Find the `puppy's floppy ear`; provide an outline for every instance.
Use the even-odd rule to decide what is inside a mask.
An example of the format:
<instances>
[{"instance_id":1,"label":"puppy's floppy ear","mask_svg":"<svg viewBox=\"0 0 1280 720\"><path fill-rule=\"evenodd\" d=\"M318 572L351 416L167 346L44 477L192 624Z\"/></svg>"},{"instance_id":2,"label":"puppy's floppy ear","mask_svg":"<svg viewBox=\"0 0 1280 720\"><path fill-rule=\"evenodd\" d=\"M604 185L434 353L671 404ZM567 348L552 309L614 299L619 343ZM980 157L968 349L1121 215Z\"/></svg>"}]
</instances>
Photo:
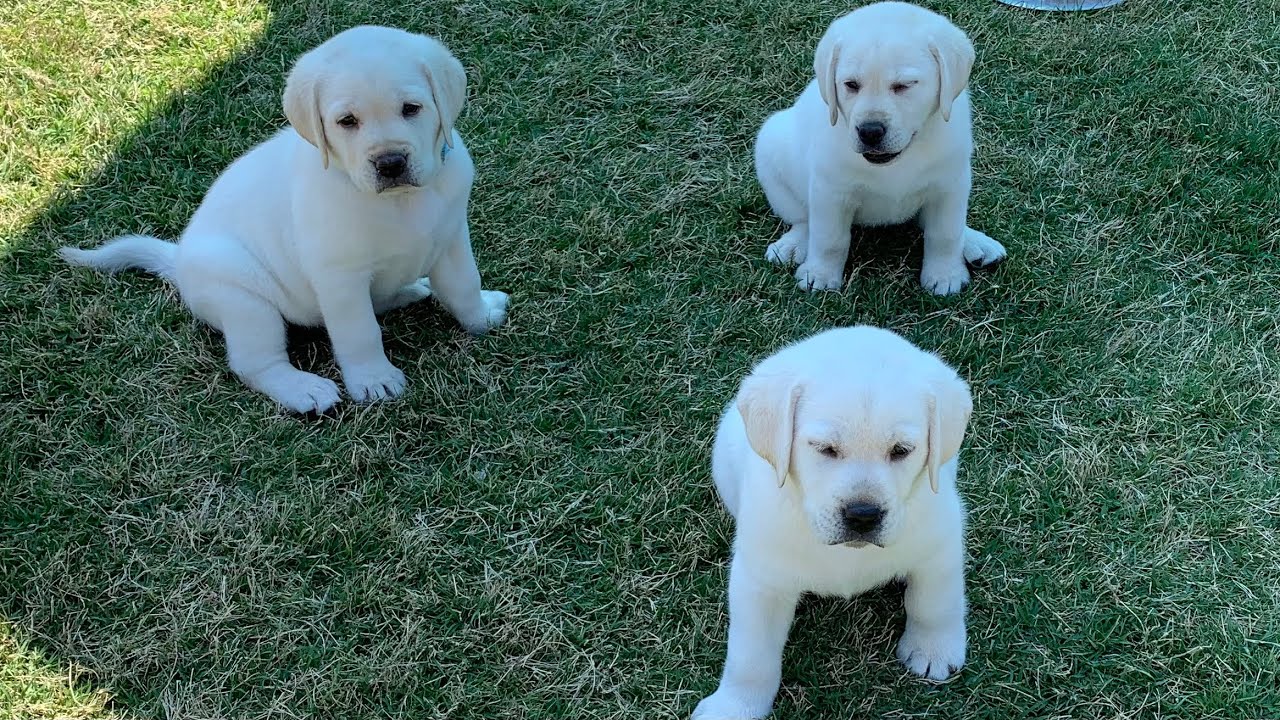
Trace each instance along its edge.
<instances>
[{"instance_id":1,"label":"puppy's floppy ear","mask_svg":"<svg viewBox=\"0 0 1280 720\"><path fill-rule=\"evenodd\" d=\"M931 488L934 493L939 492L939 478L940 468L958 454L972 411L972 399L968 384L946 366L936 378L926 402L929 421L926 464Z\"/></svg>"},{"instance_id":2,"label":"puppy's floppy ear","mask_svg":"<svg viewBox=\"0 0 1280 720\"><path fill-rule=\"evenodd\" d=\"M796 411L802 391L802 385L790 375L757 371L747 378L738 395L736 406L743 419L749 443L754 452L774 466L779 487L784 484L790 469Z\"/></svg>"},{"instance_id":3,"label":"puppy's floppy ear","mask_svg":"<svg viewBox=\"0 0 1280 720\"><path fill-rule=\"evenodd\" d=\"M939 80L939 110L944 121L949 121L954 101L967 86L975 57L974 47L962 30L947 22L929 41L929 50L938 68Z\"/></svg>"},{"instance_id":4,"label":"puppy's floppy ear","mask_svg":"<svg viewBox=\"0 0 1280 720\"><path fill-rule=\"evenodd\" d=\"M315 63L308 55L304 55L295 64L287 79L283 102L283 106L286 117L301 137L321 151L323 168L327 169L329 165L330 148L321 111L320 98L322 87L321 74L313 67Z\"/></svg>"},{"instance_id":5,"label":"puppy's floppy ear","mask_svg":"<svg viewBox=\"0 0 1280 720\"><path fill-rule=\"evenodd\" d=\"M448 50L444 45L434 38L422 36L425 42L425 51L422 61L423 69L441 124L440 130L443 134L445 144L452 149L453 126L460 114L466 98L466 76L464 67Z\"/></svg>"},{"instance_id":6,"label":"puppy's floppy ear","mask_svg":"<svg viewBox=\"0 0 1280 720\"><path fill-rule=\"evenodd\" d=\"M820 39L814 58L814 69L816 81L822 98L829 108L829 124L835 126L839 115L839 83L836 73L842 48L835 24Z\"/></svg>"}]
</instances>

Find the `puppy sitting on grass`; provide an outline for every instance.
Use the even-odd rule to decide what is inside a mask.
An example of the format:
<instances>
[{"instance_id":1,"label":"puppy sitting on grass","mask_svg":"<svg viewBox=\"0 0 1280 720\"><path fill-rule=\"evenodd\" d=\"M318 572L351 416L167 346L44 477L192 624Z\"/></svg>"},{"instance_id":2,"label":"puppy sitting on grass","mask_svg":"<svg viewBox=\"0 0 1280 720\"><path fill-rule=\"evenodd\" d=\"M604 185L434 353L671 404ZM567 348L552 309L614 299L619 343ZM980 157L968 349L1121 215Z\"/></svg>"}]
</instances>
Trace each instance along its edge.
<instances>
[{"instance_id":1,"label":"puppy sitting on grass","mask_svg":"<svg viewBox=\"0 0 1280 720\"><path fill-rule=\"evenodd\" d=\"M767 248L766 257L776 264L796 264L797 285L806 290L836 290L841 288L851 240L851 226L885 226L917 220L924 234L924 256L920 279L925 289L940 296L959 292L971 279L965 263L981 267L1001 261L1007 252L997 241L966 225L971 180L972 132L967 85L975 54L965 34L945 18L917 6L899 2L878 2L858 9L834 21L819 42L814 59L815 76L793 106L769 116L759 132L755 150L756 172L773 212L792 228Z\"/></svg>"},{"instance_id":2,"label":"puppy sitting on grass","mask_svg":"<svg viewBox=\"0 0 1280 720\"><path fill-rule=\"evenodd\" d=\"M286 322L327 328L348 394L358 402L396 397L405 390L405 375L386 358L376 314L435 295L469 332L480 335L504 322L509 297L501 292L483 291L469 238L467 208L474 172L473 162L453 126L466 99L465 69L437 39L389 28L364 26L343 31L300 58L288 78L283 107L291 125L235 161L214 183L176 245L153 237L125 236L94 250L61 249L66 261L111 272L143 268L173 282L192 313L224 334L230 368L247 384L295 412L325 412L341 399L335 382L292 367L286 353Z\"/></svg>"},{"instance_id":3,"label":"puppy sitting on grass","mask_svg":"<svg viewBox=\"0 0 1280 720\"><path fill-rule=\"evenodd\" d=\"M897 647L897 656L912 673L942 680L963 665L966 653L963 510L956 486L958 454L972 407L968 385L941 361L887 330L861 326L826 331L782 350L757 365L723 415L713 447L712 474L721 499L736 523L728 591L729 617L727 658L719 688L696 707L693 720L740 720L768 715L780 683L783 650L799 599L805 592L849 597L904 578L907 625Z\"/></svg>"}]
</instances>

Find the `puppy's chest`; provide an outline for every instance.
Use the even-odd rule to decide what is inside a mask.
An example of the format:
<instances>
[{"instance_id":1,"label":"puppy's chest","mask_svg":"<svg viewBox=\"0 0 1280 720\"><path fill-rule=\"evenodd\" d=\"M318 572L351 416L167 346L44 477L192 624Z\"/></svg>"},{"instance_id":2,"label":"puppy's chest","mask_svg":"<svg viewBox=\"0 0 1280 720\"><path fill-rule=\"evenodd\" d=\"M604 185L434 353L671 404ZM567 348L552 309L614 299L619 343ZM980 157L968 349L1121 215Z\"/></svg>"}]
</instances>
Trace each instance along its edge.
<instances>
[{"instance_id":1,"label":"puppy's chest","mask_svg":"<svg viewBox=\"0 0 1280 720\"><path fill-rule=\"evenodd\" d=\"M775 535L775 541L766 547L743 546L743 550L755 556L753 563L769 576L780 579L787 578L789 584L802 591L829 596L852 597L884 585L904 575L907 570L899 554L878 549L856 549L839 546L825 546L807 543L777 543Z\"/></svg>"},{"instance_id":2,"label":"puppy's chest","mask_svg":"<svg viewBox=\"0 0 1280 720\"><path fill-rule=\"evenodd\" d=\"M451 219L440 204L435 202L422 202L411 206L387 208L367 226L365 241L375 288L386 287L393 289L417 279L427 272L448 241L447 225Z\"/></svg>"},{"instance_id":3,"label":"puppy's chest","mask_svg":"<svg viewBox=\"0 0 1280 720\"><path fill-rule=\"evenodd\" d=\"M849 597L861 594L881 586L903 575L901 563L879 558L876 550L857 551L846 548L822 548L831 551L818 554L805 563L806 576L804 584L807 591L823 595Z\"/></svg>"},{"instance_id":4,"label":"puppy's chest","mask_svg":"<svg viewBox=\"0 0 1280 720\"><path fill-rule=\"evenodd\" d=\"M910 221L920 212L926 197L925 187L912 184L905 187L893 187L889 184L880 185L860 184L853 189L856 210L853 224L863 226L876 226L896 224Z\"/></svg>"}]
</instances>

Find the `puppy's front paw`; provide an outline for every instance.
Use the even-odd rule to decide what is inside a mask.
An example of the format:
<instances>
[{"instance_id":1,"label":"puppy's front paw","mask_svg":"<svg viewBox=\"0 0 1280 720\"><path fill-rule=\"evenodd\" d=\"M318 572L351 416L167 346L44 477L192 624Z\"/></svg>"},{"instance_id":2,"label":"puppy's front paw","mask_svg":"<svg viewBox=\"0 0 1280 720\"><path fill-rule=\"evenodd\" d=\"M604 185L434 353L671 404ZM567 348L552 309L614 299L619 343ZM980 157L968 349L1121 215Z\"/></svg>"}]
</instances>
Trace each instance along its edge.
<instances>
[{"instance_id":1,"label":"puppy's front paw","mask_svg":"<svg viewBox=\"0 0 1280 720\"><path fill-rule=\"evenodd\" d=\"M263 390L274 399L290 411L301 414L312 413L326 413L340 401L341 396L338 386L333 381L313 374L294 370L285 377L260 384Z\"/></svg>"},{"instance_id":2,"label":"puppy's front paw","mask_svg":"<svg viewBox=\"0 0 1280 720\"><path fill-rule=\"evenodd\" d=\"M934 680L944 680L964 665L966 654L966 633L962 622L950 627L926 630L909 620L897 648L897 657L909 670L917 675Z\"/></svg>"},{"instance_id":3,"label":"puppy's front paw","mask_svg":"<svg viewBox=\"0 0 1280 720\"><path fill-rule=\"evenodd\" d=\"M969 283L970 274L963 262L951 262L931 263L926 260L923 266L921 274L921 284L925 289L934 294L943 296L958 293Z\"/></svg>"},{"instance_id":4,"label":"puppy's front paw","mask_svg":"<svg viewBox=\"0 0 1280 720\"><path fill-rule=\"evenodd\" d=\"M766 717L771 711L771 702L743 697L722 688L699 703L693 712L690 720L753 720Z\"/></svg>"},{"instance_id":5,"label":"puppy's front paw","mask_svg":"<svg viewBox=\"0 0 1280 720\"><path fill-rule=\"evenodd\" d=\"M766 259L775 264L786 266L800 265L806 260L808 247L807 229L793 227L778 240L768 246L766 253Z\"/></svg>"},{"instance_id":6,"label":"puppy's front paw","mask_svg":"<svg viewBox=\"0 0 1280 720\"><path fill-rule=\"evenodd\" d=\"M510 298L508 294L500 291L483 290L480 295L484 306L484 318L482 323L467 327L468 332L474 335L481 335L503 324L506 320Z\"/></svg>"},{"instance_id":7,"label":"puppy's front paw","mask_svg":"<svg viewBox=\"0 0 1280 720\"><path fill-rule=\"evenodd\" d=\"M808 291L817 291L840 290L842 286L843 274L843 268L838 265L833 266L813 261L806 261L796 270L797 288Z\"/></svg>"},{"instance_id":8,"label":"puppy's front paw","mask_svg":"<svg viewBox=\"0 0 1280 720\"><path fill-rule=\"evenodd\" d=\"M982 268L998 264L1006 258L1007 252L1003 245L983 233L967 227L963 237L963 245L962 250L964 259L970 266Z\"/></svg>"},{"instance_id":9,"label":"puppy's front paw","mask_svg":"<svg viewBox=\"0 0 1280 720\"><path fill-rule=\"evenodd\" d=\"M381 363L372 363L344 369L343 378L348 394L357 402L369 402L394 398L402 394L406 385L406 379L404 373L384 359Z\"/></svg>"}]
</instances>

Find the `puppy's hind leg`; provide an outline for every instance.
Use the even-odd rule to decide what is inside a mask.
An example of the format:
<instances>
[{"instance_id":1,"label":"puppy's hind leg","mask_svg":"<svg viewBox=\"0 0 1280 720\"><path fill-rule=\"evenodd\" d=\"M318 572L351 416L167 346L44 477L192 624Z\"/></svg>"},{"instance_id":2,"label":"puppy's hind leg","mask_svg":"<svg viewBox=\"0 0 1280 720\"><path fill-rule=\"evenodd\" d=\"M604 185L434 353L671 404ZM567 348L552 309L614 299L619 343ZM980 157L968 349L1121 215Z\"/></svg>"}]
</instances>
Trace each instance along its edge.
<instances>
[{"instance_id":1,"label":"puppy's hind leg","mask_svg":"<svg viewBox=\"0 0 1280 720\"><path fill-rule=\"evenodd\" d=\"M786 266L802 264L807 258L809 240L807 223L801 223L795 225L776 241L770 244L766 251L766 259L775 264Z\"/></svg>"},{"instance_id":2,"label":"puppy's hind leg","mask_svg":"<svg viewBox=\"0 0 1280 720\"><path fill-rule=\"evenodd\" d=\"M780 239L770 244L766 251L766 258L771 262L782 265L798 265L806 260L808 249L808 222L807 193L803 187L797 187L799 178L794 177L788 159L794 153L793 124L789 116L782 112L769 116L758 134L755 149L755 165L758 179L773 212L791 227Z\"/></svg>"},{"instance_id":3,"label":"puppy's hind leg","mask_svg":"<svg viewBox=\"0 0 1280 720\"><path fill-rule=\"evenodd\" d=\"M997 265L1007 257L1007 251L1003 245L982 232L966 227L964 231L962 243L964 260L972 267L981 268L988 268Z\"/></svg>"},{"instance_id":4,"label":"puppy's hind leg","mask_svg":"<svg viewBox=\"0 0 1280 720\"><path fill-rule=\"evenodd\" d=\"M227 288L225 294L218 300L221 329L225 337L230 368L248 386L267 395L291 411L299 413L325 413L340 401L340 390L334 381L294 368L287 357L285 323L278 311L267 301L241 288Z\"/></svg>"},{"instance_id":5,"label":"puppy's hind leg","mask_svg":"<svg viewBox=\"0 0 1280 720\"><path fill-rule=\"evenodd\" d=\"M339 388L334 382L293 367L289 362L286 349L286 326L277 304L268 296L276 290L274 281L252 256L227 238L198 236L184 239L176 265L176 281L184 300L196 316L224 334L230 368L248 387L265 394L294 413L326 412L340 400Z\"/></svg>"},{"instance_id":6,"label":"puppy's hind leg","mask_svg":"<svg viewBox=\"0 0 1280 720\"><path fill-rule=\"evenodd\" d=\"M430 286L438 299L470 334L481 335L501 325L506 319L509 296L503 292L481 290L481 280L470 243L468 226L464 222L461 233L429 272Z\"/></svg>"},{"instance_id":7,"label":"puppy's hind leg","mask_svg":"<svg viewBox=\"0 0 1280 720\"><path fill-rule=\"evenodd\" d=\"M375 304L375 312L379 314L404 307L411 304L424 300L432 296L432 292L428 278L420 278L419 280L409 283L399 289L389 299Z\"/></svg>"}]
</instances>

